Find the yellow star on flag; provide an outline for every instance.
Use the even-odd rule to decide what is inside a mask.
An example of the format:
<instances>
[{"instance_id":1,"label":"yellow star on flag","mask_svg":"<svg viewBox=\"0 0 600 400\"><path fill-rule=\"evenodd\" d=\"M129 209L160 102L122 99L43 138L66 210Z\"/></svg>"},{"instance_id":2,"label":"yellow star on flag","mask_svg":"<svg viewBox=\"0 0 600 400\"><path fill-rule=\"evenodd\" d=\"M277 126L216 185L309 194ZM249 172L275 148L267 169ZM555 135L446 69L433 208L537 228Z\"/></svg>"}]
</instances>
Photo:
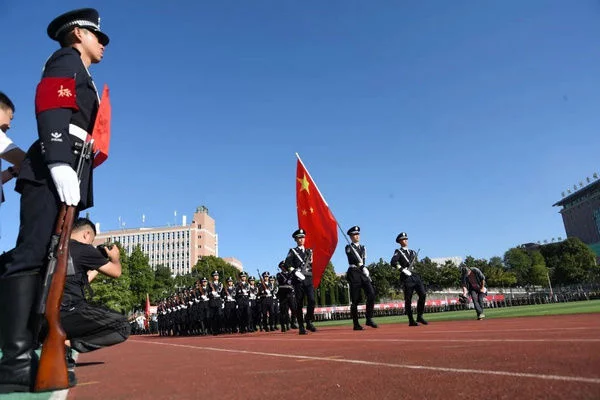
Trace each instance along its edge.
<instances>
[{"instance_id":1,"label":"yellow star on flag","mask_svg":"<svg viewBox=\"0 0 600 400\"><path fill-rule=\"evenodd\" d=\"M301 187L300 191L306 190L309 195L310 193L309 189L310 183L307 178L304 174L302 179L298 178L297 179L298 183L299 181L301 185Z\"/></svg>"}]
</instances>

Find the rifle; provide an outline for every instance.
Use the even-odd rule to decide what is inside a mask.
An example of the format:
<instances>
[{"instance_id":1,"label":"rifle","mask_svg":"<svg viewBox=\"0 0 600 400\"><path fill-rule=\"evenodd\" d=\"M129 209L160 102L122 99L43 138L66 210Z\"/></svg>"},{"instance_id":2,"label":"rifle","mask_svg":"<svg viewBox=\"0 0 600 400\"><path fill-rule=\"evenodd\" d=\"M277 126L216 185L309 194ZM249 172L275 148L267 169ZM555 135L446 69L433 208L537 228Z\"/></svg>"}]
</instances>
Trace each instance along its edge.
<instances>
[{"instance_id":1,"label":"rifle","mask_svg":"<svg viewBox=\"0 0 600 400\"><path fill-rule=\"evenodd\" d=\"M48 265L42 288L42 296L38 305L38 313L46 319L48 326L48 332L43 344L34 388L35 392L64 389L69 387L65 347L66 334L63 329L60 322L60 313L62 297L66 280L69 258L69 242L77 206L68 206L62 203L55 225L54 233L51 239L48 261ZM76 170L78 178L80 178L85 160L89 159L93 144L93 140L82 144Z\"/></svg>"},{"instance_id":2,"label":"rifle","mask_svg":"<svg viewBox=\"0 0 600 400\"><path fill-rule=\"evenodd\" d=\"M269 290L265 282L264 281L263 276L261 275L259 270L257 268L257 272L264 290L265 290L265 293Z\"/></svg>"}]
</instances>

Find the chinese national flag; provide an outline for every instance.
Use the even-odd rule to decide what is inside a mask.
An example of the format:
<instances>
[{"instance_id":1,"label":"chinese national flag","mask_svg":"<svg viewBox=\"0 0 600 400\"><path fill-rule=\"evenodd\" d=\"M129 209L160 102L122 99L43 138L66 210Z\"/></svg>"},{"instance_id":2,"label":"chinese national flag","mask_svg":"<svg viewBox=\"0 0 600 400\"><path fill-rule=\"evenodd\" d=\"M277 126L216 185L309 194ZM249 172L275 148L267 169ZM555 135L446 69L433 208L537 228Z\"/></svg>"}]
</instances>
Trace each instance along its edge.
<instances>
[{"instance_id":1,"label":"chinese national flag","mask_svg":"<svg viewBox=\"0 0 600 400\"><path fill-rule=\"evenodd\" d=\"M296 179L296 189L298 222L299 228L306 230L305 248L313 248L313 281L314 287L318 287L320 283L322 275L334 252L338 242L337 231L337 223L328 206L304 165L298 156Z\"/></svg>"},{"instance_id":2,"label":"chinese national flag","mask_svg":"<svg viewBox=\"0 0 600 400\"><path fill-rule=\"evenodd\" d=\"M110 139L111 106L110 102L108 85L104 85L103 91L92 134L92 138L94 139L94 143L93 150L95 154L93 166L95 168L104 162L108 158Z\"/></svg>"}]
</instances>

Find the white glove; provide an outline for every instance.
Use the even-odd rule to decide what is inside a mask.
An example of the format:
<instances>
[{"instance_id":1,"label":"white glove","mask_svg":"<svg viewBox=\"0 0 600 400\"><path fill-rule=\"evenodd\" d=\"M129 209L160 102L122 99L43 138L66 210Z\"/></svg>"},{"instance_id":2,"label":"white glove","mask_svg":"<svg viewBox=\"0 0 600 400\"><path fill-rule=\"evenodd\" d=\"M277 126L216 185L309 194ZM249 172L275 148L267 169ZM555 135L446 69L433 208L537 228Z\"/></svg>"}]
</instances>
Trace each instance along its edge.
<instances>
[{"instance_id":1,"label":"white glove","mask_svg":"<svg viewBox=\"0 0 600 400\"><path fill-rule=\"evenodd\" d=\"M370 275L370 273L368 269L367 268L363 268L363 272L366 277L368 278Z\"/></svg>"},{"instance_id":2,"label":"white glove","mask_svg":"<svg viewBox=\"0 0 600 400\"><path fill-rule=\"evenodd\" d=\"M487 294L487 287L486 289L485 287L481 289L481 293L486 294Z\"/></svg>"},{"instance_id":3,"label":"white glove","mask_svg":"<svg viewBox=\"0 0 600 400\"><path fill-rule=\"evenodd\" d=\"M306 280L305 279L304 273L303 275L300 271L295 271L294 273L296 277L302 281Z\"/></svg>"},{"instance_id":4,"label":"white glove","mask_svg":"<svg viewBox=\"0 0 600 400\"><path fill-rule=\"evenodd\" d=\"M205 295L202 295L202 299L205 301L209 300L207 299L209 298Z\"/></svg>"},{"instance_id":5,"label":"white glove","mask_svg":"<svg viewBox=\"0 0 600 400\"><path fill-rule=\"evenodd\" d=\"M266 289L265 292L267 296L271 294L271 291L268 289Z\"/></svg>"},{"instance_id":6,"label":"white glove","mask_svg":"<svg viewBox=\"0 0 600 400\"><path fill-rule=\"evenodd\" d=\"M407 269L403 269L402 272L403 273L408 276L410 276L413 274Z\"/></svg>"},{"instance_id":7,"label":"white glove","mask_svg":"<svg viewBox=\"0 0 600 400\"><path fill-rule=\"evenodd\" d=\"M80 194L79 181L76 173L70 165L66 163L54 163L48 165L50 172L58 193L60 200L69 206L77 206L80 201Z\"/></svg>"}]
</instances>

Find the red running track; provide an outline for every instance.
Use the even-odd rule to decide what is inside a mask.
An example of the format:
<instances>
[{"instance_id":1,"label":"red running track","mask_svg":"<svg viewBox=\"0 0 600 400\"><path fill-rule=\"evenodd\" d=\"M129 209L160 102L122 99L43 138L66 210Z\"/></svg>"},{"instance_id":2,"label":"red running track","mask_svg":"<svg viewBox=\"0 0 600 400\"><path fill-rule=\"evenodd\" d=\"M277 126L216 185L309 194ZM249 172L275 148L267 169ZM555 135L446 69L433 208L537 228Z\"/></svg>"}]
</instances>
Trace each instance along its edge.
<instances>
[{"instance_id":1,"label":"red running track","mask_svg":"<svg viewBox=\"0 0 600 400\"><path fill-rule=\"evenodd\" d=\"M80 384L69 391L68 399L196 399L208 397L214 399L279 399L288 397L310 399L459 399L472 398L495 399L600 399L600 314L443 322L432 323L427 326L410 327L406 324L390 324L357 332L348 327L324 327L306 336L297 336L297 331L202 337L163 338L156 336L134 336L124 344L79 356L76 372Z\"/></svg>"}]
</instances>

